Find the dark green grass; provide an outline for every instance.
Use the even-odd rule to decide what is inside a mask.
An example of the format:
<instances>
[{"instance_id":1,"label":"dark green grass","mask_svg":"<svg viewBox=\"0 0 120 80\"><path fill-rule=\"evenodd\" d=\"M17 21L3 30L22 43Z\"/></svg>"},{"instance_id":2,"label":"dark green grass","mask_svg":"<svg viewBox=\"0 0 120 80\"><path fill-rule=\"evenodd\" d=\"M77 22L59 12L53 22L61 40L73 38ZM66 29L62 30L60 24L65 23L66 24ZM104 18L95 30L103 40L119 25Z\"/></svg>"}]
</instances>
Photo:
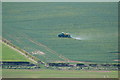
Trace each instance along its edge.
<instances>
[{"instance_id":1,"label":"dark green grass","mask_svg":"<svg viewBox=\"0 0 120 80\"><path fill-rule=\"evenodd\" d=\"M3 43L2 44L2 61L31 61L24 56L18 52L9 47Z\"/></svg>"},{"instance_id":2,"label":"dark green grass","mask_svg":"<svg viewBox=\"0 0 120 80\"><path fill-rule=\"evenodd\" d=\"M3 3L3 37L10 41L15 45L31 53L35 51L39 51L39 50L45 53L45 55L36 54L35 56L42 60L47 62L63 60L57 54L62 55L70 59L70 60L83 61L99 63L116 63L114 60L118 59L118 55L110 52L113 52L118 51L118 21L117 10L118 12L118 4L116 3L112 3L106 2L108 3ZM57 35L62 32L68 32L72 34L74 36L79 36L83 39L81 40L67 39L62 39L57 37ZM47 49L51 49L55 51L57 53L54 53ZM35 42L36 43L34 43L30 41L31 39ZM42 43L44 45L38 45Z\"/></svg>"},{"instance_id":3,"label":"dark green grass","mask_svg":"<svg viewBox=\"0 0 120 80\"><path fill-rule=\"evenodd\" d=\"M65 70L9 70L3 69L2 77L5 78L118 78L118 72L117 71L113 71L109 72L108 70L108 72L102 71L98 72L100 71L82 71L68 70L63 71Z\"/></svg>"}]
</instances>

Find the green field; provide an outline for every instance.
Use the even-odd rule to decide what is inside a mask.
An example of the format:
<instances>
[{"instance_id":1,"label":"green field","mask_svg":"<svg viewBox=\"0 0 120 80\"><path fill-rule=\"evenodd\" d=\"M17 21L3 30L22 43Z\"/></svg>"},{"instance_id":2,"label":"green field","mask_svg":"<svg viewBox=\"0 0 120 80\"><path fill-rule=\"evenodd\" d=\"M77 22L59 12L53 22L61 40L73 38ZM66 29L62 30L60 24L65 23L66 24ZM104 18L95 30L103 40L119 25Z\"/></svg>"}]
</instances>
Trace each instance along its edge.
<instances>
[{"instance_id":1,"label":"green field","mask_svg":"<svg viewBox=\"0 0 120 80\"><path fill-rule=\"evenodd\" d=\"M78 61L90 62L99 63L117 63L118 55L118 54L113 53L118 51L118 15L117 17L118 9L118 4L113 2L114 3L105 2L107 3L66 3L62 2L58 3L54 2L56 3L3 3L3 37L10 41L15 45L25 50L31 54L35 56L41 60L47 62L51 62L65 60L68 58L69 60ZM58 38L57 35L62 32L69 32L72 36L77 37L79 37L83 40L68 39ZM44 54L43 55L39 54L33 54L31 53L38 51L44 52Z\"/></svg>"},{"instance_id":2,"label":"green field","mask_svg":"<svg viewBox=\"0 0 120 80\"><path fill-rule=\"evenodd\" d=\"M48 62L53 62L69 60L75 62L73 61L78 61L89 62L97 64L109 63L112 64L117 63L118 55L118 3L109 2L103 3L101 2L97 3L93 2L89 3L67 3L61 2L57 3L57 2L52 3L46 2L39 2L35 3L35 2L30 3L28 2L24 3L18 2L20 3L10 2L12 3L4 2L2 4L2 23L3 37L14 45L18 47L43 61ZM3 69L3 78L58 78L73 78L71 77L78 78L117 78L118 76L118 72L116 71L105 71L97 70L99 71L90 70L92 71L86 70L54 70L43 68L39 69L29 69L31 70L25 69ZM9 47L3 44L2 48L3 48L2 54L3 60L4 61L29 61L29 60L20 54ZM70 38L71 39L65 38L58 38L57 35L62 32L66 32L70 33L73 37L78 37L82 40L78 40ZM90 63L86 63L84 64L88 64ZM43 64L42 67L44 66Z\"/></svg>"},{"instance_id":3,"label":"green field","mask_svg":"<svg viewBox=\"0 0 120 80\"><path fill-rule=\"evenodd\" d=\"M8 46L4 43L2 43L2 61L30 61L30 60L18 52Z\"/></svg>"},{"instance_id":4,"label":"green field","mask_svg":"<svg viewBox=\"0 0 120 80\"><path fill-rule=\"evenodd\" d=\"M7 70L3 69L3 76L2 74L3 78L118 78L118 72L116 71L75 71L73 70L71 71L67 70L69 71L65 70L66 71L60 70L62 71L58 70Z\"/></svg>"},{"instance_id":5,"label":"green field","mask_svg":"<svg viewBox=\"0 0 120 80\"><path fill-rule=\"evenodd\" d=\"M0 41L0 52L2 53L2 43ZM0 56L0 60L2 60L2 55L1 53Z\"/></svg>"}]
</instances>

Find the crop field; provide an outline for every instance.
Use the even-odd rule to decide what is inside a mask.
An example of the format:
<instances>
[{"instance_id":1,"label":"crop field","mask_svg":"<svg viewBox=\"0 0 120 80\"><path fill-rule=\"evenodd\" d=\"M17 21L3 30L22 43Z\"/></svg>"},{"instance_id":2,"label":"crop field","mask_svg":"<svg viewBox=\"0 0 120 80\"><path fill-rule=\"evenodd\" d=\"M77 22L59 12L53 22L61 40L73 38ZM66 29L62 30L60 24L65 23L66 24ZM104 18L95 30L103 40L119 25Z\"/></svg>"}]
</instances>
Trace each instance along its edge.
<instances>
[{"instance_id":1,"label":"crop field","mask_svg":"<svg viewBox=\"0 0 120 80\"><path fill-rule=\"evenodd\" d=\"M0 52L2 53L2 43L0 41ZM2 55L1 53L0 56L0 60L2 60Z\"/></svg>"},{"instance_id":2,"label":"crop field","mask_svg":"<svg viewBox=\"0 0 120 80\"><path fill-rule=\"evenodd\" d=\"M54 70L9 70L3 69L3 78L118 78L118 72L116 71L75 71L77 70L73 71L68 71L70 70L66 71Z\"/></svg>"},{"instance_id":3,"label":"crop field","mask_svg":"<svg viewBox=\"0 0 120 80\"><path fill-rule=\"evenodd\" d=\"M21 54L8 46L3 43L2 44L2 61L31 61L25 57Z\"/></svg>"},{"instance_id":4,"label":"crop field","mask_svg":"<svg viewBox=\"0 0 120 80\"><path fill-rule=\"evenodd\" d=\"M41 60L47 62L68 61L66 60L73 61L81 61L85 62L102 63L117 63L118 59L118 25L117 21L118 5L117 3L108 3L110 2L102 3L66 3L62 2L56 3L57 2L51 3L43 3L45 2L39 3L17 3L13 2L9 3L4 3L4 1L2 5L3 11L3 37L10 41L11 42L15 45L28 52L32 55L35 56ZM80 40L75 39L71 38L61 38L57 37L57 35L62 32L66 32L70 33L73 37L78 38L80 38ZM3 58L4 60L4 55L8 56L10 54L3 54Z\"/></svg>"}]
</instances>

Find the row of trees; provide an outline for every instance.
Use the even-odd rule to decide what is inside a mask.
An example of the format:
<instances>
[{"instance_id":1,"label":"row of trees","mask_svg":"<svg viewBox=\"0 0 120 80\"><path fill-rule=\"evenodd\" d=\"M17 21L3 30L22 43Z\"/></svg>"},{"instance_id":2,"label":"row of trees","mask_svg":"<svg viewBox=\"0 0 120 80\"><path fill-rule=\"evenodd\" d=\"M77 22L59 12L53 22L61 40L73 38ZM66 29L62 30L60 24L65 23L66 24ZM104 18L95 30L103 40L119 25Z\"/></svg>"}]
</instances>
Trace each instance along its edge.
<instances>
[{"instance_id":1,"label":"row of trees","mask_svg":"<svg viewBox=\"0 0 120 80\"><path fill-rule=\"evenodd\" d=\"M41 68L39 66L29 62L11 62L3 61L2 63L1 61L2 68L5 69L36 69Z\"/></svg>"},{"instance_id":2,"label":"row of trees","mask_svg":"<svg viewBox=\"0 0 120 80\"><path fill-rule=\"evenodd\" d=\"M87 64L79 63L75 64L63 63L48 63L47 68L49 68L54 69L52 68L57 69L66 69L79 70L83 69L88 70L119 70L120 68L120 64Z\"/></svg>"},{"instance_id":3,"label":"row of trees","mask_svg":"<svg viewBox=\"0 0 120 80\"><path fill-rule=\"evenodd\" d=\"M64 67L72 67L76 66L85 67L89 66L92 67L96 67L100 66L107 67L113 66L116 67L120 67L120 64L87 64L79 63L75 64L65 63L48 63L49 66Z\"/></svg>"}]
</instances>

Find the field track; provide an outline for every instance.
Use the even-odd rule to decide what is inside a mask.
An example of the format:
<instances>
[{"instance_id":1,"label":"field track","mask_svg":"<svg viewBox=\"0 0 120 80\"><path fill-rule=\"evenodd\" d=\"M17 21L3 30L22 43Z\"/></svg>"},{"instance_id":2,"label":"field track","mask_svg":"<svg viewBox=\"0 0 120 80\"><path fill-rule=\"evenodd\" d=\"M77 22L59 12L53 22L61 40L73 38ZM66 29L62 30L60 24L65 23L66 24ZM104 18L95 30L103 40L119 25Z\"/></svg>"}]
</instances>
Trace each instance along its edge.
<instances>
[{"instance_id":1,"label":"field track","mask_svg":"<svg viewBox=\"0 0 120 80\"><path fill-rule=\"evenodd\" d=\"M88 62L77 61L73 61L60 54L53 50L49 48L45 45L32 39L30 39L28 40L35 44L41 47L42 46L43 47L48 51L54 55L60 56L58 57L64 60L65 61L55 61L58 62L67 62L80 63L90 63Z\"/></svg>"},{"instance_id":2,"label":"field track","mask_svg":"<svg viewBox=\"0 0 120 80\"><path fill-rule=\"evenodd\" d=\"M63 59L65 61L71 61L69 59L60 54L59 54L53 50L51 49L39 42L34 41L30 39L29 38L30 41L39 46L41 46L45 48L45 49L51 53L53 53L55 55L59 56L59 58Z\"/></svg>"},{"instance_id":3,"label":"field track","mask_svg":"<svg viewBox=\"0 0 120 80\"><path fill-rule=\"evenodd\" d=\"M5 43L0 40L0 42L1 42L7 46L21 54L30 60L36 63L38 62L36 61L30 57L26 55L17 49Z\"/></svg>"}]
</instances>

